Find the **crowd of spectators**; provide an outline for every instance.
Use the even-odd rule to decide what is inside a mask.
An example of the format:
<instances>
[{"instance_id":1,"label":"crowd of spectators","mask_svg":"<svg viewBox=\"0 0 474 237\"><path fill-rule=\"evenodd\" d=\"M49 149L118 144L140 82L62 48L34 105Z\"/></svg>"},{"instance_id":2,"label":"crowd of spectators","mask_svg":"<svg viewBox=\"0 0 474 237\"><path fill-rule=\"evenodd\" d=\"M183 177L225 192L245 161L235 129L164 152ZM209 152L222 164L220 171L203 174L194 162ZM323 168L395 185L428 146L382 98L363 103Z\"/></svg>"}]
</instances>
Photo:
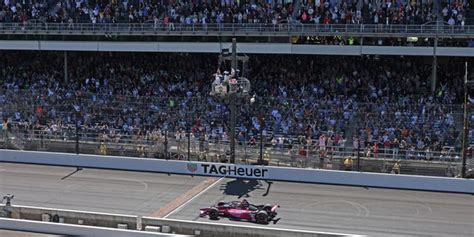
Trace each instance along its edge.
<instances>
[{"instance_id":1,"label":"crowd of spectators","mask_svg":"<svg viewBox=\"0 0 474 237\"><path fill-rule=\"evenodd\" d=\"M363 108L363 118L359 133L363 140L370 144L378 143L383 147L395 147L403 149L413 149L422 150L426 149L440 151L445 146L454 147L459 145L460 133L459 124L456 124L456 115L459 123L461 117L458 97L461 93L463 72L461 64L454 64L449 70L440 68L437 73L443 78L455 78L455 80L441 83L434 95L420 93L419 89L425 82L420 78L429 78L429 65L414 64L408 62L395 66L396 70L385 74L381 73L368 84L370 95L377 101ZM388 88L398 87L393 98L384 98L380 96ZM397 86L389 83L399 83Z\"/></svg>"},{"instance_id":2,"label":"crowd of spectators","mask_svg":"<svg viewBox=\"0 0 474 237\"><path fill-rule=\"evenodd\" d=\"M303 144L352 146L344 143L352 135L363 140L366 147L376 144L386 148L410 148L439 150L441 146L452 145L457 141L456 112L461 111L460 100L463 70L457 60L450 60L450 65L440 62L436 94L430 92L431 72L430 59L404 57L354 57L263 55L252 55L244 73L251 80L253 91L257 96L254 103L244 100L240 103L237 124L237 139L241 142L255 143L262 128L265 141L274 145L298 143ZM0 59L0 102L3 120L13 123L23 123L32 128L44 129L51 133L63 133L67 128L74 129L77 120L82 130L117 140L125 136L134 139L158 140L167 131L178 139L185 139L187 130L191 130L192 138L229 141L228 126L229 110L224 100L209 96L212 75L217 69L217 55L189 54L90 53L69 53L68 80L64 79L63 56L55 53L21 53L5 52ZM221 70L231 70L222 64Z\"/></svg>"},{"instance_id":3,"label":"crowd of spectators","mask_svg":"<svg viewBox=\"0 0 474 237\"><path fill-rule=\"evenodd\" d=\"M411 1L405 0L393 1L389 0L385 1L373 0L343 0L323 1L318 0L314 1L303 1L304 5L300 10L299 16L299 20L304 23L331 24L421 24L436 20L437 14L433 9L433 0L421 1Z\"/></svg>"},{"instance_id":4,"label":"crowd of spectators","mask_svg":"<svg viewBox=\"0 0 474 237\"><path fill-rule=\"evenodd\" d=\"M142 23L167 24L172 30L175 24L181 23L188 24L229 23L263 23L276 25L290 21L296 16L297 20L303 23L336 24L420 24L436 21L439 12L435 12L433 8L433 0L338 0L325 1L317 0L285 1L261 0L205 0L167 0L163 1L153 0L24 0L2 0L0 4L0 22L14 22L25 23L32 20L38 20L43 22L68 23ZM443 7L439 9L445 21L451 24L464 24L465 13L469 8L468 0L444 0ZM301 4L293 4L297 2Z\"/></svg>"},{"instance_id":5,"label":"crowd of spectators","mask_svg":"<svg viewBox=\"0 0 474 237\"><path fill-rule=\"evenodd\" d=\"M247 1L243 0L224 0L220 1L212 0L207 1L175 0L160 1L156 0L88 0L53 0L49 1L43 0L5 0L0 3L0 22L25 22L29 20L38 20L46 22L65 23L140 23L150 22L171 25L176 23L195 24L220 23L275 23L287 20L291 15L294 5L289 1L280 1L276 4L272 1L256 0Z\"/></svg>"},{"instance_id":6,"label":"crowd of spectators","mask_svg":"<svg viewBox=\"0 0 474 237\"><path fill-rule=\"evenodd\" d=\"M443 20L449 24L450 25L460 25L464 26L466 19L467 13L468 13L470 9L470 5L469 0L444 0L443 3L444 6L442 10L442 14Z\"/></svg>"}]
</instances>

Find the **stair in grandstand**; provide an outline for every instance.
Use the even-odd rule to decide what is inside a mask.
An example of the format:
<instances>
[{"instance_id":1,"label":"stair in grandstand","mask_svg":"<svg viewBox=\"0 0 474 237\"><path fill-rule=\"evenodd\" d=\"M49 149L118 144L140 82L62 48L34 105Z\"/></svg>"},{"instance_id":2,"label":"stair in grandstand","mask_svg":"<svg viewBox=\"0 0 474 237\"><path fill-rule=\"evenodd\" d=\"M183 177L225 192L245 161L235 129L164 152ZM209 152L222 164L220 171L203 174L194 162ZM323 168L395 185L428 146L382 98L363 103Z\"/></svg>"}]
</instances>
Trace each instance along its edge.
<instances>
[{"instance_id":1,"label":"stair in grandstand","mask_svg":"<svg viewBox=\"0 0 474 237\"><path fill-rule=\"evenodd\" d=\"M362 126L364 126L365 117L365 113L361 112L356 112L353 116L349 121L345 128L345 132L344 136L347 138L346 145L352 147L353 143L353 137L355 136L359 137L360 136L359 131Z\"/></svg>"},{"instance_id":2,"label":"stair in grandstand","mask_svg":"<svg viewBox=\"0 0 474 237\"><path fill-rule=\"evenodd\" d=\"M301 0L294 0L293 5L293 7L292 20L296 20L298 16L299 11L301 7Z\"/></svg>"},{"instance_id":3,"label":"stair in grandstand","mask_svg":"<svg viewBox=\"0 0 474 237\"><path fill-rule=\"evenodd\" d=\"M474 9L472 9L467 13L466 18L465 25L472 25L470 26L474 25ZM474 8L474 7L470 7L473 8Z\"/></svg>"},{"instance_id":4,"label":"stair in grandstand","mask_svg":"<svg viewBox=\"0 0 474 237\"><path fill-rule=\"evenodd\" d=\"M443 7L442 7L443 5L439 2L441 1L433 1L433 7L432 11L437 18L436 18L439 22L441 19L441 23L443 21L442 12L443 11L441 11Z\"/></svg>"},{"instance_id":5,"label":"stair in grandstand","mask_svg":"<svg viewBox=\"0 0 474 237\"><path fill-rule=\"evenodd\" d=\"M351 119L347 125L346 124L344 136L346 139L346 146L352 146L353 142L353 138L355 135L359 135L357 133L359 121L359 120L358 116L356 119Z\"/></svg>"}]
</instances>

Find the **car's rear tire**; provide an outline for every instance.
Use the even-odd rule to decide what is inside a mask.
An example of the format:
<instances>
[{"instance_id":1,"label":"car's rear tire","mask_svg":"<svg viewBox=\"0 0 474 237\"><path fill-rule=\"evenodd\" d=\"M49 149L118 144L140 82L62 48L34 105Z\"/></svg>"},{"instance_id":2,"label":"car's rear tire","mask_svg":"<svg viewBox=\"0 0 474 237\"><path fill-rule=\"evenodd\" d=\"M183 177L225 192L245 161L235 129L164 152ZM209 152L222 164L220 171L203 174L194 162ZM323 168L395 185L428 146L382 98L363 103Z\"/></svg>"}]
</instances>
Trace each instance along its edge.
<instances>
[{"instance_id":1,"label":"car's rear tire","mask_svg":"<svg viewBox=\"0 0 474 237\"><path fill-rule=\"evenodd\" d=\"M265 211L259 211L256 215L256 222L259 224L267 224L269 223L268 218L268 213Z\"/></svg>"},{"instance_id":2,"label":"car's rear tire","mask_svg":"<svg viewBox=\"0 0 474 237\"><path fill-rule=\"evenodd\" d=\"M217 208L210 208L208 212L209 218L209 219L214 220L218 220L219 218L219 212Z\"/></svg>"}]
</instances>

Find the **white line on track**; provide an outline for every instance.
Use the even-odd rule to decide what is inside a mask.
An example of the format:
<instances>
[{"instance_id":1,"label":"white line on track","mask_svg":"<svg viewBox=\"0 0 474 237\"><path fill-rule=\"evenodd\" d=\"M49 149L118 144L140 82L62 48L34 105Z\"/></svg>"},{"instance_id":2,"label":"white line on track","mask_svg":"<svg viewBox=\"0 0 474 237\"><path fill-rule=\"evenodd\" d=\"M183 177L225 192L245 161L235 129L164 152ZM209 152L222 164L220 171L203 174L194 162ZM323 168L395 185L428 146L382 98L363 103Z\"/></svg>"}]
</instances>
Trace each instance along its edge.
<instances>
[{"instance_id":1,"label":"white line on track","mask_svg":"<svg viewBox=\"0 0 474 237\"><path fill-rule=\"evenodd\" d=\"M223 179L225 178L223 176L216 181L200 192L198 193L187 201L179 206L175 209L163 217L163 219L164 219L175 213L179 211L183 208L189 203L216 185Z\"/></svg>"}]
</instances>

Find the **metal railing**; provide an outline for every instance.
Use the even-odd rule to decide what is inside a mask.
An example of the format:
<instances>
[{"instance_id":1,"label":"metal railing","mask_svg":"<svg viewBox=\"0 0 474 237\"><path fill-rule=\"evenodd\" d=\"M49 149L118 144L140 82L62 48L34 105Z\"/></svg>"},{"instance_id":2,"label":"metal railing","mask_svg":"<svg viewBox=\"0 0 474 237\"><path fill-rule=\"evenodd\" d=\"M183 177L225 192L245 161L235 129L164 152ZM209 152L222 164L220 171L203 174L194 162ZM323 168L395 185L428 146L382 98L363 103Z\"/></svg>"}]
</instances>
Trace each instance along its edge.
<instances>
[{"instance_id":1,"label":"metal railing","mask_svg":"<svg viewBox=\"0 0 474 237\"><path fill-rule=\"evenodd\" d=\"M393 148L382 148L375 150L371 147L362 147L358 149L346 145L321 147L314 143L310 144L302 144L297 142L281 144L270 143L266 137L263 144L246 141L236 141L236 162L242 164L256 164L262 158L267 165L340 170L353 170L388 173L393 172L395 162L401 162L402 166L401 173L408 174L443 176L456 176L460 171L461 154L452 147L444 147L442 151L416 150L412 149L408 150ZM55 131L44 129L33 129L13 127L7 133L4 129L1 133L0 143L4 143L3 147L19 149L18 146L13 145L7 141L21 142L25 150L41 150L61 152L75 152L76 142L76 134L79 138L79 153L121 156L130 156L134 157L223 162L229 162L229 141L216 138L190 138L186 136L179 138L172 132L163 131L155 136L141 136L121 134L113 136L89 131L80 131L78 135L71 129L62 129ZM353 162L349 167L344 163L349 156ZM260 157L260 145L263 146L263 157Z\"/></svg>"},{"instance_id":2,"label":"metal railing","mask_svg":"<svg viewBox=\"0 0 474 237\"><path fill-rule=\"evenodd\" d=\"M422 25L370 24L314 24L288 23L273 24L261 23L224 23L218 24L214 23L204 24L162 23L61 23L49 23L34 21L35 22L17 23L0 23L0 34L38 34L85 35L108 34L133 35L216 35L249 36L288 36L311 35L319 35L366 36L397 37L398 36L435 36L439 37L458 36L468 38L474 36L474 25L436 25L426 24Z\"/></svg>"}]
</instances>

